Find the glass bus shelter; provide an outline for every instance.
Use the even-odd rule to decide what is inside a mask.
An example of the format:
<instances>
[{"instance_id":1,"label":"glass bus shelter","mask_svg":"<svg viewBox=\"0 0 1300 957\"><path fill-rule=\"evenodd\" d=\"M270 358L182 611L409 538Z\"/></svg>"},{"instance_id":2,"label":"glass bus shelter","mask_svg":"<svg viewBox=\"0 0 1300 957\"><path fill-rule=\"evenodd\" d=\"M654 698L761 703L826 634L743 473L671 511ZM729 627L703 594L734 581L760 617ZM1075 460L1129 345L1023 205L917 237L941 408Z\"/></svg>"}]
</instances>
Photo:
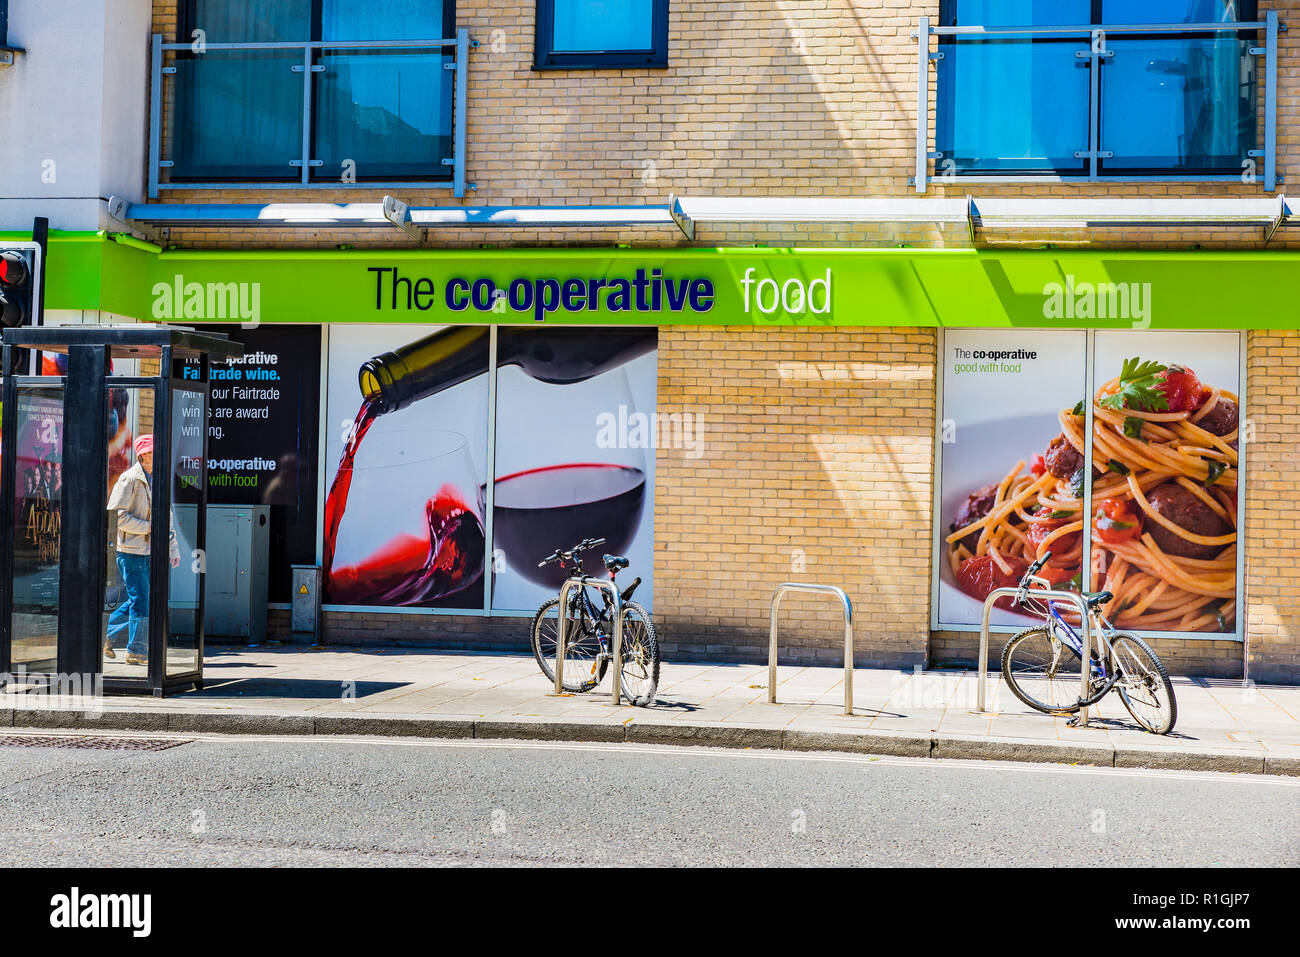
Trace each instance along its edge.
<instances>
[{"instance_id":1,"label":"glass bus shelter","mask_svg":"<svg viewBox=\"0 0 1300 957\"><path fill-rule=\"evenodd\" d=\"M209 359L240 358L244 348L221 334L201 333L159 325L19 328L3 330L1 369L13 369L16 349L37 350L44 376L12 375L4 377L0 421L0 672L13 682L101 681L105 692L152 692L155 696L202 685L208 430Z\"/></svg>"}]
</instances>

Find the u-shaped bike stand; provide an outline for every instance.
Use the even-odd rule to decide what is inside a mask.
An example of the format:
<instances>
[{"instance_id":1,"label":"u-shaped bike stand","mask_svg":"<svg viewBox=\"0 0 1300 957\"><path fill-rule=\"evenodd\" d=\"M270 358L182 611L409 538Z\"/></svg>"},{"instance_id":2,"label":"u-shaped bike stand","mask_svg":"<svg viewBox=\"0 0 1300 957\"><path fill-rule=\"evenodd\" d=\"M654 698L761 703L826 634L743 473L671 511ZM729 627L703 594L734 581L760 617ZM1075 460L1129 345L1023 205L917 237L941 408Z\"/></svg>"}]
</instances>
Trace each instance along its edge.
<instances>
[{"instance_id":1,"label":"u-shaped bike stand","mask_svg":"<svg viewBox=\"0 0 1300 957\"><path fill-rule=\"evenodd\" d=\"M843 589L835 586L798 583L782 583L775 588L770 608L768 703L776 704L777 665L778 647L777 636L778 609L782 596L792 591L833 594L838 597L842 605L844 614L844 714L851 716L853 712L853 679L854 669L852 615L851 601Z\"/></svg>"},{"instance_id":2,"label":"u-shaped bike stand","mask_svg":"<svg viewBox=\"0 0 1300 957\"><path fill-rule=\"evenodd\" d=\"M1036 599L1067 602L1078 608L1081 616L1081 634L1082 646L1080 700L1087 700L1090 692L1091 620L1085 599L1078 593L1056 590L1034 590L1032 594ZM985 713L990 615L996 601L1003 597L1013 597L1019 593L1019 587L1002 587L990 592L983 605L978 658L978 679L976 713ZM1079 710L1077 727L1087 727L1089 718L1086 705Z\"/></svg>"},{"instance_id":3,"label":"u-shaped bike stand","mask_svg":"<svg viewBox=\"0 0 1300 957\"><path fill-rule=\"evenodd\" d=\"M566 644L568 598L574 588L594 587L609 594L614 619L612 640L613 644L613 665L614 669L612 702L615 707L621 704L622 624L622 603L621 596L614 582L608 579L581 576L567 579L562 586L559 595L558 620L554 695L563 695L563 667Z\"/></svg>"}]
</instances>

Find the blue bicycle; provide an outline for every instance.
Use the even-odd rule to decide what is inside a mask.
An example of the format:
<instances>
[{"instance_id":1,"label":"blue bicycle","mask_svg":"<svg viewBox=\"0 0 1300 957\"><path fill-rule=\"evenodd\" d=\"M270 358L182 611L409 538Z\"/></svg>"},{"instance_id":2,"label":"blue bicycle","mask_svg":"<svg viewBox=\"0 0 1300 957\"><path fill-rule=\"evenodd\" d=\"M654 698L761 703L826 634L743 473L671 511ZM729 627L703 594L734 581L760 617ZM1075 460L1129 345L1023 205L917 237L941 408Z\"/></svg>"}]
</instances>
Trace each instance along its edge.
<instances>
[{"instance_id":1,"label":"blue bicycle","mask_svg":"<svg viewBox=\"0 0 1300 957\"><path fill-rule=\"evenodd\" d=\"M1089 657L1089 693L1081 698L1082 638L1055 603L1035 597L1033 588L1050 589L1053 585L1036 574L1052 556L1049 552L1029 566L1020 582L1014 605L1042 617L1043 622L1012 637L1003 650L1001 664L1003 676L1014 695L1031 708L1050 714L1069 714L1094 704L1114 688L1133 719L1148 732L1167 735L1173 728L1178 714L1173 687L1163 663L1149 646L1137 635L1118 633L1100 610L1114 598L1110 592L1083 593L1091 621L1091 635L1095 646Z\"/></svg>"}]
</instances>

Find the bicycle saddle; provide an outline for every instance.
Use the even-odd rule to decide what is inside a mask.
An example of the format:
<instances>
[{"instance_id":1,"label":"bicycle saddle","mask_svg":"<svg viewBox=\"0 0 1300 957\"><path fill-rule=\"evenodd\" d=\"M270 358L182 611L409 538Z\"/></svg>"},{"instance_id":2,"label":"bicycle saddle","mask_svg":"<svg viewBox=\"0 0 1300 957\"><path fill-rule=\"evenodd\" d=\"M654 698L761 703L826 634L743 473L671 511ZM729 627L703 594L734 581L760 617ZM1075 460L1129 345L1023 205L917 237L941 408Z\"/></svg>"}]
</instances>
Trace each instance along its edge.
<instances>
[{"instance_id":1,"label":"bicycle saddle","mask_svg":"<svg viewBox=\"0 0 1300 957\"><path fill-rule=\"evenodd\" d=\"M616 572L629 566L630 562L627 558L606 553L602 556L604 564L609 571Z\"/></svg>"},{"instance_id":2,"label":"bicycle saddle","mask_svg":"<svg viewBox=\"0 0 1300 957\"><path fill-rule=\"evenodd\" d=\"M1084 593L1084 597L1089 608L1095 609L1110 602L1114 597L1112 593L1108 591L1093 593Z\"/></svg>"}]
</instances>

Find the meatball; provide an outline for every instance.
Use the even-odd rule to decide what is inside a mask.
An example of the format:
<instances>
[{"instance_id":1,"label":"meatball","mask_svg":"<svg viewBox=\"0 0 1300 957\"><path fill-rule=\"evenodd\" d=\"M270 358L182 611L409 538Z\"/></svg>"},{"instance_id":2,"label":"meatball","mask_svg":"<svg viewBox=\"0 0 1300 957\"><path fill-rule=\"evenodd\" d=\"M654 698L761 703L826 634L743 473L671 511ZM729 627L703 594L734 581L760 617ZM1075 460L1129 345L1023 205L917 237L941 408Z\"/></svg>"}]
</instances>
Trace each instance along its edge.
<instances>
[{"instance_id":1,"label":"meatball","mask_svg":"<svg viewBox=\"0 0 1300 957\"><path fill-rule=\"evenodd\" d=\"M1068 481L1072 479L1083 466L1083 455L1073 447L1062 433L1052 440L1047 449L1044 456L1044 462L1048 471L1055 477L1061 480Z\"/></svg>"},{"instance_id":2,"label":"meatball","mask_svg":"<svg viewBox=\"0 0 1300 957\"><path fill-rule=\"evenodd\" d=\"M1238 428L1239 412L1237 404L1229 399L1221 397L1211 411L1204 416L1195 425L1217 436L1223 436L1229 434Z\"/></svg>"},{"instance_id":3,"label":"meatball","mask_svg":"<svg viewBox=\"0 0 1300 957\"><path fill-rule=\"evenodd\" d=\"M954 532L988 515L996 498L998 488L998 484L990 484L969 495L957 512L950 530ZM974 551L981 532L975 531L958 542Z\"/></svg>"},{"instance_id":4,"label":"meatball","mask_svg":"<svg viewBox=\"0 0 1300 957\"><path fill-rule=\"evenodd\" d=\"M1190 491L1175 483L1165 483L1151 490L1147 496L1152 509L1166 519L1193 534L1213 537L1228 534L1231 530L1227 523ZM1197 559L1212 559L1226 546L1218 545L1202 545L1190 542L1153 521L1147 523L1146 529L1161 549L1169 555Z\"/></svg>"}]
</instances>

